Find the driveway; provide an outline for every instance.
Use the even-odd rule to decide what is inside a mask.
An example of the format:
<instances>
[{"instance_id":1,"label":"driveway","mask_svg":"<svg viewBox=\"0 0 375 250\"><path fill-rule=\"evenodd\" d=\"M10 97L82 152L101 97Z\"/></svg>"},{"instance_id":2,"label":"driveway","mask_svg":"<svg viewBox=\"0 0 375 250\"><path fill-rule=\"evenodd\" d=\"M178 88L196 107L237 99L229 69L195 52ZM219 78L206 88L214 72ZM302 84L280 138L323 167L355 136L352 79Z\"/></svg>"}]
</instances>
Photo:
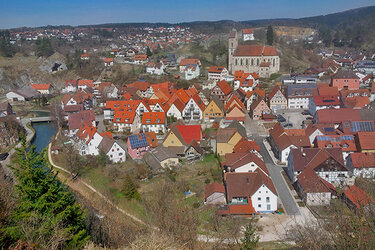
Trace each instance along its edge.
<instances>
[{"instance_id":1,"label":"driveway","mask_svg":"<svg viewBox=\"0 0 375 250\"><path fill-rule=\"evenodd\" d=\"M263 141L264 137L261 137L256 135L252 137L257 143L260 147L263 157L272 180L277 191L279 197L284 207L285 211L288 215L301 215L299 208L292 195L288 186L281 173L283 166L275 165L268 151L264 145Z\"/></svg>"}]
</instances>

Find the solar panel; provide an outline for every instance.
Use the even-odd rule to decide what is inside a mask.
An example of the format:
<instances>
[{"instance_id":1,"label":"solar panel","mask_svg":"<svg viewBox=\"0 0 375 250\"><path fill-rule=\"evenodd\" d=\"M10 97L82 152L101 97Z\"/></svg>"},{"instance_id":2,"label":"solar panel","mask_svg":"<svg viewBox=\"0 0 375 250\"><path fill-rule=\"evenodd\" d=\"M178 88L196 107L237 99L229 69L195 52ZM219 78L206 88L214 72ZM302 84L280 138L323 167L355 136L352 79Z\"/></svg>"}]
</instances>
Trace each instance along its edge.
<instances>
[{"instance_id":1,"label":"solar panel","mask_svg":"<svg viewBox=\"0 0 375 250\"><path fill-rule=\"evenodd\" d=\"M317 139L319 141L330 141L330 137L328 136L318 136Z\"/></svg>"},{"instance_id":2,"label":"solar panel","mask_svg":"<svg viewBox=\"0 0 375 250\"><path fill-rule=\"evenodd\" d=\"M358 131L367 132L372 132L374 131L373 124L372 122L366 121L356 121L351 123L353 124L353 125L351 129L352 132L360 132Z\"/></svg>"},{"instance_id":3,"label":"solar panel","mask_svg":"<svg viewBox=\"0 0 375 250\"><path fill-rule=\"evenodd\" d=\"M344 140L353 140L354 139L353 136L349 135L350 136L341 136L341 139Z\"/></svg>"},{"instance_id":4,"label":"solar panel","mask_svg":"<svg viewBox=\"0 0 375 250\"><path fill-rule=\"evenodd\" d=\"M148 145L145 134L143 132L142 134L134 135L129 136L129 139L131 146L133 149L136 148L148 146Z\"/></svg>"},{"instance_id":5,"label":"solar panel","mask_svg":"<svg viewBox=\"0 0 375 250\"><path fill-rule=\"evenodd\" d=\"M328 128L323 128L325 132L334 132L334 128L330 127L326 127Z\"/></svg>"}]
</instances>

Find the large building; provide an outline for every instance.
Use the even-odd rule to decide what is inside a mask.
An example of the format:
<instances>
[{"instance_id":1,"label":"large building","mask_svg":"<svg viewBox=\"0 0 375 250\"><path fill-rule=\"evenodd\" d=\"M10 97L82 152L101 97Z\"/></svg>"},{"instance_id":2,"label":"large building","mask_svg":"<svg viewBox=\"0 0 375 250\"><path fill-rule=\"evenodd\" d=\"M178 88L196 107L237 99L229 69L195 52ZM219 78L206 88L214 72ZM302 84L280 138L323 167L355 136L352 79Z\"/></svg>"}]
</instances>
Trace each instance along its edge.
<instances>
[{"instance_id":1,"label":"large building","mask_svg":"<svg viewBox=\"0 0 375 250\"><path fill-rule=\"evenodd\" d=\"M268 77L272 74L278 72L280 68L280 61L278 53L275 47L262 45L238 45L238 35L236 30L232 30L229 36L228 66L229 70L232 74L236 71L241 70L248 73L255 72L261 77Z\"/></svg>"}]
</instances>

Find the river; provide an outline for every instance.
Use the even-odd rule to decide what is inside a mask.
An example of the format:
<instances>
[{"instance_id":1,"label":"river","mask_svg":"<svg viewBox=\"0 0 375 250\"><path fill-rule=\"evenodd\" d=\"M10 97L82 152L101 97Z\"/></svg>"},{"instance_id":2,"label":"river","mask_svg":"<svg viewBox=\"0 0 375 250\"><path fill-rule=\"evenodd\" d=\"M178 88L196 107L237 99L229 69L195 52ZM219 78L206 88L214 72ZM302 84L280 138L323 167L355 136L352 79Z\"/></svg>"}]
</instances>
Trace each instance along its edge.
<instances>
[{"instance_id":1,"label":"river","mask_svg":"<svg viewBox=\"0 0 375 250\"><path fill-rule=\"evenodd\" d=\"M50 142L52 138L56 133L56 128L54 124L55 123L47 122L39 122L35 123L32 123L32 127L33 127L35 131L35 135L31 142L32 144L36 146L36 150L40 153L45 147L47 147Z\"/></svg>"}]
</instances>

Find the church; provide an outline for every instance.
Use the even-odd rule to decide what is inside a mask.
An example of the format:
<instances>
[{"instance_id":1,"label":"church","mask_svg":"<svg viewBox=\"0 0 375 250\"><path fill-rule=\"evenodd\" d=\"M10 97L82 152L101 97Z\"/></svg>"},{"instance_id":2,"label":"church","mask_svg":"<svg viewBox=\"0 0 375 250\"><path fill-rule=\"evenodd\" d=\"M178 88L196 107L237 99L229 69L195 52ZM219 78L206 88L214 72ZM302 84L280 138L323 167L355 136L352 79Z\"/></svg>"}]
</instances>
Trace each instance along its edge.
<instances>
[{"instance_id":1,"label":"church","mask_svg":"<svg viewBox=\"0 0 375 250\"><path fill-rule=\"evenodd\" d=\"M280 68L280 61L278 53L275 47L271 46L259 45L238 45L238 35L236 30L232 30L229 36L228 68L233 75L235 71L241 70L248 73L256 72L260 77L267 78L272 74L278 72Z\"/></svg>"}]
</instances>

